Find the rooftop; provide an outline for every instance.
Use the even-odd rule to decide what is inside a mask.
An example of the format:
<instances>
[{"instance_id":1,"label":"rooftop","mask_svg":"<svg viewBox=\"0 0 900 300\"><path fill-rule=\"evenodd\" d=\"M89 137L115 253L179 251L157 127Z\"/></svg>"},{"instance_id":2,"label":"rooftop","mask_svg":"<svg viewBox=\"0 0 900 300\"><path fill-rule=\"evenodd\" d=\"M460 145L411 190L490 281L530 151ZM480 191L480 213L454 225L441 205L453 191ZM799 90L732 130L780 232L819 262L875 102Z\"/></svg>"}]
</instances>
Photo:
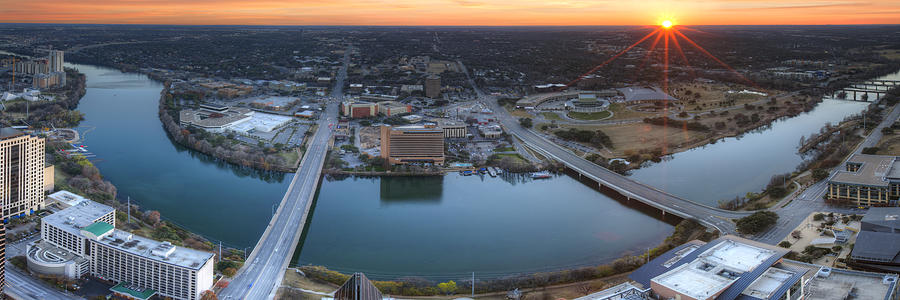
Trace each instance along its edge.
<instances>
[{"instance_id":1,"label":"rooftop","mask_svg":"<svg viewBox=\"0 0 900 300\"><path fill-rule=\"evenodd\" d=\"M778 253L774 251L729 239L726 239L703 251L690 263L682 265L652 279L652 281L675 291L681 294L690 296L696 299L705 299L721 293L734 283L740 279L743 274L752 271Z\"/></svg>"},{"instance_id":2,"label":"rooftop","mask_svg":"<svg viewBox=\"0 0 900 300\"><path fill-rule=\"evenodd\" d=\"M60 211L42 218L42 221L67 232L80 237L80 230L97 222L99 218L110 213L114 213L114 208L109 206L92 201L83 201L75 205L64 209Z\"/></svg>"},{"instance_id":3,"label":"rooftop","mask_svg":"<svg viewBox=\"0 0 900 300\"><path fill-rule=\"evenodd\" d=\"M175 246L168 242L162 242L132 234L128 232L116 229L112 234L104 237L97 242L119 250L143 257L165 263L196 270L204 266L207 262L213 258L213 253Z\"/></svg>"},{"instance_id":4,"label":"rooftop","mask_svg":"<svg viewBox=\"0 0 900 300\"><path fill-rule=\"evenodd\" d=\"M892 298L896 285L897 275L863 272L822 267L821 271L810 277L805 287L805 292L809 299L826 300L865 299L882 299L887 300Z\"/></svg>"},{"instance_id":5,"label":"rooftop","mask_svg":"<svg viewBox=\"0 0 900 300\"><path fill-rule=\"evenodd\" d=\"M88 200L88 199L79 195L70 192L68 191L62 190L49 195L48 194L48 198L59 202L68 206L73 206Z\"/></svg>"},{"instance_id":6,"label":"rooftop","mask_svg":"<svg viewBox=\"0 0 900 300\"><path fill-rule=\"evenodd\" d=\"M137 286L132 286L129 282L123 281L109 289L112 291L119 294L126 295L132 298L142 300L150 299L152 297L158 292L154 290L142 288Z\"/></svg>"},{"instance_id":7,"label":"rooftop","mask_svg":"<svg viewBox=\"0 0 900 300\"><path fill-rule=\"evenodd\" d=\"M868 209L865 215L861 221L867 223L879 225L892 228L900 228L900 207L872 207Z\"/></svg>"},{"instance_id":8,"label":"rooftop","mask_svg":"<svg viewBox=\"0 0 900 300\"><path fill-rule=\"evenodd\" d=\"M889 183L886 179L891 169L898 169L894 167L896 157L892 156L869 155L863 154L854 154L847 162L847 164L860 164L859 169L854 172L843 170L839 171L832 176L829 181L834 182L859 185L887 187ZM900 164L896 167L900 168Z\"/></svg>"},{"instance_id":9,"label":"rooftop","mask_svg":"<svg viewBox=\"0 0 900 300\"><path fill-rule=\"evenodd\" d=\"M789 282L797 273L773 267L768 269L767 269L765 273L750 284L741 294L760 299L769 299L783 286Z\"/></svg>"},{"instance_id":10,"label":"rooftop","mask_svg":"<svg viewBox=\"0 0 900 300\"><path fill-rule=\"evenodd\" d=\"M4 127L0 128L0 140L21 136L25 133L21 131L13 128L7 127Z\"/></svg>"},{"instance_id":11,"label":"rooftop","mask_svg":"<svg viewBox=\"0 0 900 300\"><path fill-rule=\"evenodd\" d=\"M897 256L900 251L900 234L869 231L860 231L858 235L855 244L851 253L852 258L861 260L870 261L890 262L898 260Z\"/></svg>"},{"instance_id":12,"label":"rooftop","mask_svg":"<svg viewBox=\"0 0 900 300\"><path fill-rule=\"evenodd\" d=\"M107 234L114 229L114 226L105 222L96 222L83 228L82 227L82 231L89 233L96 237L99 237Z\"/></svg>"}]
</instances>

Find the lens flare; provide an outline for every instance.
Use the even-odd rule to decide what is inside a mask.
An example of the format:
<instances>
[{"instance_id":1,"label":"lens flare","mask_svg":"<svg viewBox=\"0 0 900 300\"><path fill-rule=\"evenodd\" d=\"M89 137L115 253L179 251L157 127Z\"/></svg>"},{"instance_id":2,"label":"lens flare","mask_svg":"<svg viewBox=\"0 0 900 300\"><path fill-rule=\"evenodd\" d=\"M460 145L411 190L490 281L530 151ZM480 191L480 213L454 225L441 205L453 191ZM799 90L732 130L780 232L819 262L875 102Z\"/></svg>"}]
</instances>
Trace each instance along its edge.
<instances>
[{"instance_id":1,"label":"lens flare","mask_svg":"<svg viewBox=\"0 0 900 300\"><path fill-rule=\"evenodd\" d=\"M674 25L672 21L670 20L664 20L663 22L662 20L661 26L664 28L670 28Z\"/></svg>"}]
</instances>

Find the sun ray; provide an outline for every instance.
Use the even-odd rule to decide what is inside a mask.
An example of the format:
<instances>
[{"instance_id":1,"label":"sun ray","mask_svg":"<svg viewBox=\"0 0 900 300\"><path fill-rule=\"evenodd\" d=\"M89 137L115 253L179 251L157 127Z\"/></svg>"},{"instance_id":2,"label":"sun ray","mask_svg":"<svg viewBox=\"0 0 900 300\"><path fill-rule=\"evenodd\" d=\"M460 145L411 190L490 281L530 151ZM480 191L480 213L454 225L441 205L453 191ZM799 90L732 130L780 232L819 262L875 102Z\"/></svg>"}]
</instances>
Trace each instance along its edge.
<instances>
[{"instance_id":1,"label":"sun ray","mask_svg":"<svg viewBox=\"0 0 900 300\"><path fill-rule=\"evenodd\" d=\"M568 87L576 83L582 79L586 76L595 72L604 66L608 64L622 55L648 39L662 29L658 28L642 38L622 51L593 68L589 71L566 84L565 86Z\"/></svg>"},{"instance_id":2,"label":"sun ray","mask_svg":"<svg viewBox=\"0 0 900 300\"><path fill-rule=\"evenodd\" d=\"M696 75L687 58L676 36L674 34L672 40L674 44L675 48L678 52L680 57L681 57L684 64L686 66L692 77L696 77Z\"/></svg>"},{"instance_id":3,"label":"sun ray","mask_svg":"<svg viewBox=\"0 0 900 300\"><path fill-rule=\"evenodd\" d=\"M675 34L681 37L690 44L697 49L707 56L712 59L719 64L738 76L742 79L747 82L754 87L759 88L757 85L735 70L727 64L723 62L703 48L696 43L692 40L677 30L674 30Z\"/></svg>"}]
</instances>

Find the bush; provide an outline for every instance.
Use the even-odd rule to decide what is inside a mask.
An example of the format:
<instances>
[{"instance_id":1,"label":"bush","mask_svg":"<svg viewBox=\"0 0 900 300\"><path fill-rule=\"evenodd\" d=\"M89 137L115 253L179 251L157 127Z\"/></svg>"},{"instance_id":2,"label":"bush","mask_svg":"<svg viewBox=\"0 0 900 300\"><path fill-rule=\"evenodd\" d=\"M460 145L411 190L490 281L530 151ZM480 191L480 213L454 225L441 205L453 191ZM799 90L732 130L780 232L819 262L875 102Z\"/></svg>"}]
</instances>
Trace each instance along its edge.
<instances>
[{"instance_id":1,"label":"bush","mask_svg":"<svg viewBox=\"0 0 900 300\"><path fill-rule=\"evenodd\" d=\"M825 215L821 213L818 213L813 216L813 221L823 221L825 217Z\"/></svg>"},{"instance_id":2,"label":"bush","mask_svg":"<svg viewBox=\"0 0 900 300\"><path fill-rule=\"evenodd\" d=\"M878 147L865 147L867 148L863 148L862 153L865 154L875 154L881 149Z\"/></svg>"},{"instance_id":3,"label":"bush","mask_svg":"<svg viewBox=\"0 0 900 300\"><path fill-rule=\"evenodd\" d=\"M748 216L740 219L736 222L737 232L744 234L756 234L764 231L776 223L778 219L778 215L776 213L768 211L760 211Z\"/></svg>"},{"instance_id":4,"label":"bush","mask_svg":"<svg viewBox=\"0 0 900 300\"><path fill-rule=\"evenodd\" d=\"M532 128L533 126L533 120L530 118L520 118L519 121L521 126L525 128Z\"/></svg>"},{"instance_id":5,"label":"bush","mask_svg":"<svg viewBox=\"0 0 900 300\"><path fill-rule=\"evenodd\" d=\"M779 246L783 248L790 248L791 244L792 245L790 242L786 241L783 241L778 244L778 246Z\"/></svg>"},{"instance_id":6,"label":"bush","mask_svg":"<svg viewBox=\"0 0 900 300\"><path fill-rule=\"evenodd\" d=\"M812 176L813 180L817 182L825 179L829 176L829 172L825 169L814 169L812 172Z\"/></svg>"}]
</instances>

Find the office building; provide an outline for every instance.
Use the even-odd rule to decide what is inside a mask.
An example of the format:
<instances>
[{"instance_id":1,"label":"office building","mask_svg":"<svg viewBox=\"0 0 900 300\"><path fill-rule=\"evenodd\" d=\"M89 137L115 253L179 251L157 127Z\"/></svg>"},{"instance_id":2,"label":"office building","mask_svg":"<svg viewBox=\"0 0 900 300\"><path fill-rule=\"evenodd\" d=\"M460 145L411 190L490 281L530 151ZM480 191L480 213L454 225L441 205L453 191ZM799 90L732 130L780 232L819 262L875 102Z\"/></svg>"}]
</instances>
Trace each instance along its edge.
<instances>
[{"instance_id":1,"label":"office building","mask_svg":"<svg viewBox=\"0 0 900 300\"><path fill-rule=\"evenodd\" d=\"M384 101L376 103L378 104L377 112L382 114L388 117L390 117L402 114L411 113L412 109L411 105L404 104L396 101Z\"/></svg>"},{"instance_id":2,"label":"office building","mask_svg":"<svg viewBox=\"0 0 900 300\"><path fill-rule=\"evenodd\" d=\"M346 101L341 103L341 111L343 115L352 118L365 118L372 117L376 116L378 112L378 108L377 104L368 102L358 102Z\"/></svg>"},{"instance_id":3,"label":"office building","mask_svg":"<svg viewBox=\"0 0 900 300\"><path fill-rule=\"evenodd\" d=\"M64 62L64 51L58 50L50 50L48 57L49 67L49 72L64 72L63 66Z\"/></svg>"},{"instance_id":4,"label":"office building","mask_svg":"<svg viewBox=\"0 0 900 300\"><path fill-rule=\"evenodd\" d=\"M212 288L214 276L214 254L176 246L168 242L161 242L115 229L115 210L111 207L82 198L63 193L55 196L60 202L74 204L42 219L41 240L28 244L27 259L29 268L35 272L77 278L88 274L101 279L119 283L111 290L115 293L139 299L146 299L155 295L177 299L193 300L200 299L202 293Z\"/></svg>"},{"instance_id":5,"label":"office building","mask_svg":"<svg viewBox=\"0 0 900 300\"><path fill-rule=\"evenodd\" d=\"M44 138L28 135L18 130L10 128L0 128L0 204L2 204L2 219L6 221L10 218L16 218L33 213L43 207L44 191L45 149Z\"/></svg>"},{"instance_id":6,"label":"office building","mask_svg":"<svg viewBox=\"0 0 900 300\"><path fill-rule=\"evenodd\" d=\"M439 98L441 94L441 78L436 75L431 75L426 78L424 87L425 91L426 97L434 99Z\"/></svg>"},{"instance_id":7,"label":"office building","mask_svg":"<svg viewBox=\"0 0 900 300\"><path fill-rule=\"evenodd\" d=\"M846 163L843 169L832 175L828 180L826 195L829 201L851 204L864 207L875 206L896 206L900 197L900 164L894 156L886 156L859 154L854 154Z\"/></svg>"},{"instance_id":8,"label":"office building","mask_svg":"<svg viewBox=\"0 0 900 300\"><path fill-rule=\"evenodd\" d=\"M897 275L843 270L784 259L787 249L748 240L733 236L726 236L710 242L692 241L662 254L631 273L629 277L632 281L577 299L584 300L640 299L727 300L794 300L881 299L895 299L897 292Z\"/></svg>"},{"instance_id":9,"label":"office building","mask_svg":"<svg viewBox=\"0 0 900 300\"><path fill-rule=\"evenodd\" d=\"M443 130L432 125L406 126L393 127L388 125L381 126L381 154L388 164L427 163L442 164L444 161L444 135Z\"/></svg>"},{"instance_id":10,"label":"office building","mask_svg":"<svg viewBox=\"0 0 900 300\"><path fill-rule=\"evenodd\" d=\"M468 133L466 129L466 124L462 122L445 120L439 122L439 127L443 130L445 138L465 138Z\"/></svg>"},{"instance_id":11,"label":"office building","mask_svg":"<svg viewBox=\"0 0 900 300\"><path fill-rule=\"evenodd\" d=\"M852 250L848 264L858 269L896 273L900 272L900 207L871 207L861 221L860 230Z\"/></svg>"}]
</instances>

